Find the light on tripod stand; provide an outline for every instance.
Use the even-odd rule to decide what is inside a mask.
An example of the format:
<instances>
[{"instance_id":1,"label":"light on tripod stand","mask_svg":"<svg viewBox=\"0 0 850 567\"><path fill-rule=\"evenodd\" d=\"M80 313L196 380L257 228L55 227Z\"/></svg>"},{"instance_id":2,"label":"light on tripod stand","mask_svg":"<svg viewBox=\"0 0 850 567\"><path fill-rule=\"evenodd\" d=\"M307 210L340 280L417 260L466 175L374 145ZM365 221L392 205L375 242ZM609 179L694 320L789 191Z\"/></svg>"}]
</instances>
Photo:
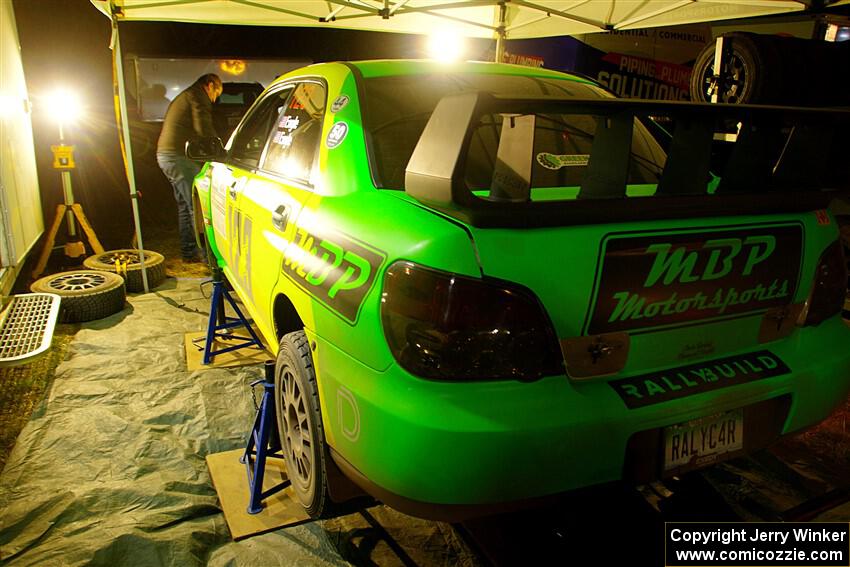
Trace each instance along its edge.
<instances>
[{"instance_id":1,"label":"light on tripod stand","mask_svg":"<svg viewBox=\"0 0 850 567\"><path fill-rule=\"evenodd\" d=\"M59 126L60 132L60 142L64 137L63 127L74 123L82 116L83 110L80 100L76 93L67 89L57 89L48 95L45 99L45 106L48 113L53 120Z\"/></svg>"},{"instance_id":2,"label":"light on tripod stand","mask_svg":"<svg viewBox=\"0 0 850 567\"><path fill-rule=\"evenodd\" d=\"M67 224L68 239L64 246L65 257L77 260L86 254L85 246L78 234L77 222L86 234L94 253L103 253L103 248L86 218L80 205L75 203L71 180L71 170L76 168L74 157L74 146L65 144L65 129L80 119L83 114L83 108L77 94L67 89L57 89L42 99L45 111L57 125L59 130L59 143L51 146L54 160L53 167L60 172L63 194L63 203L58 206L56 216L46 237L43 250L33 271L33 277L37 278L44 271L63 215Z\"/></svg>"}]
</instances>

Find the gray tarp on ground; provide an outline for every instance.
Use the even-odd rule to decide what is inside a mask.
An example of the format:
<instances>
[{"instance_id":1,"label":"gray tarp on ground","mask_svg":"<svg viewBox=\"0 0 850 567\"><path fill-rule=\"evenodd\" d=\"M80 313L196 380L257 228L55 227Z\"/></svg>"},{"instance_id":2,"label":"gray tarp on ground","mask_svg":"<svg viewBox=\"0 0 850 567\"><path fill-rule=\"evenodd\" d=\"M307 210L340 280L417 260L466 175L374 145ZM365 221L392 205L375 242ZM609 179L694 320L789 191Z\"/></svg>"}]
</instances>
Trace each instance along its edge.
<instances>
[{"instance_id":1,"label":"gray tarp on ground","mask_svg":"<svg viewBox=\"0 0 850 567\"><path fill-rule=\"evenodd\" d=\"M199 288L200 280L168 280L156 293L129 298L129 307L112 317L83 325L71 344L68 358L58 366L50 392L21 434L0 479L0 560L13 565L345 565L340 551L355 562L399 563L399 558L379 549L367 523L357 515L283 530L233 544L204 461L206 454L242 447L255 412L248 384L262 376L261 366L187 372L183 350L184 333L205 329L209 303ZM445 527L432 522L421 522L380 507L372 511L388 531L408 542L407 551L419 565L469 563L470 559L445 541Z\"/></svg>"}]
</instances>

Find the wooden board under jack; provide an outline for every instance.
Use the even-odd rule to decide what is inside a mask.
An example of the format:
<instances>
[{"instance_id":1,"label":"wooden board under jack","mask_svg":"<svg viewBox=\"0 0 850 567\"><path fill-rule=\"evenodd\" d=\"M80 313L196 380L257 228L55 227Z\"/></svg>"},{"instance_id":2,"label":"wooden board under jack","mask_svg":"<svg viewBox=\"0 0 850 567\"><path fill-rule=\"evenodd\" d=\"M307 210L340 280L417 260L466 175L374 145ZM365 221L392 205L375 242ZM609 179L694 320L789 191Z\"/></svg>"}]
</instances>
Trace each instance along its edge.
<instances>
[{"instance_id":1,"label":"wooden board under jack","mask_svg":"<svg viewBox=\"0 0 850 567\"><path fill-rule=\"evenodd\" d=\"M311 519L293 496L291 486L265 499L263 511L253 515L247 512L250 498L246 468L239 460L243 453L243 448L230 451L207 455L206 461L233 540L237 541L253 536L311 521ZM269 490L287 478L284 461L280 459L267 459L266 463L263 486L264 491Z\"/></svg>"},{"instance_id":2,"label":"wooden board under jack","mask_svg":"<svg viewBox=\"0 0 850 567\"><path fill-rule=\"evenodd\" d=\"M203 354L206 338L206 331L199 331L185 334L184 341L188 371L210 368L220 368L244 366L263 363L273 357L266 350L253 346L240 349L214 356L209 365L203 365ZM217 338L214 342L214 352L237 343Z\"/></svg>"}]
</instances>

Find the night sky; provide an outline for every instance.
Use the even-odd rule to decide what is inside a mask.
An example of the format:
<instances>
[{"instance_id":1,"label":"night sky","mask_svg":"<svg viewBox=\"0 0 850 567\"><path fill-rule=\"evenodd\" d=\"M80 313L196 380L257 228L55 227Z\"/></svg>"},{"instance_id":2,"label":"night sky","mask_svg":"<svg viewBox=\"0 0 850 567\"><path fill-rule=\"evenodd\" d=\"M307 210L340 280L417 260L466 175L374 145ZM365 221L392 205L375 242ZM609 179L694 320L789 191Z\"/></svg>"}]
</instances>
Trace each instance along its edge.
<instances>
[{"instance_id":1,"label":"night sky","mask_svg":"<svg viewBox=\"0 0 850 567\"><path fill-rule=\"evenodd\" d=\"M61 85L78 92L86 108L85 120L65 135L76 148L77 170L72 174L76 200L80 201L107 250L128 246L133 230L128 187L121 161L112 95L112 57L109 45L111 31L109 20L86 0L13 0L29 96L33 103L33 124L43 205L47 224L61 200L61 187L58 173L52 167L51 145L58 141L58 129L45 115L43 96ZM142 56L232 58L305 58L320 61L424 57L422 36L309 28L283 28L143 22L120 24L123 53ZM156 138L158 125L141 125L134 137L134 156L143 228L165 226L176 231L176 210L170 186L157 166L150 141ZM490 42L476 43L476 49L486 52Z\"/></svg>"}]
</instances>

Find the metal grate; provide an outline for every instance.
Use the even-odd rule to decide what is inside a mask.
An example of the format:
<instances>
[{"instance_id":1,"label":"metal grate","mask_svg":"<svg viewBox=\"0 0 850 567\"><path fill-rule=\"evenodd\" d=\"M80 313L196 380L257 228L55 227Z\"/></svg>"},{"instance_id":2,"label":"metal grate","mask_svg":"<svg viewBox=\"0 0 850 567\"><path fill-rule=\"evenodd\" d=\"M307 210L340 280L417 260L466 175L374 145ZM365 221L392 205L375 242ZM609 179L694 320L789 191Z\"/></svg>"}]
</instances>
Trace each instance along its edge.
<instances>
[{"instance_id":1,"label":"metal grate","mask_svg":"<svg viewBox=\"0 0 850 567\"><path fill-rule=\"evenodd\" d=\"M59 311L60 298L57 294L41 293L13 295L9 304L0 316L0 366L10 366L25 363L43 353L50 348L53 334Z\"/></svg>"}]
</instances>

